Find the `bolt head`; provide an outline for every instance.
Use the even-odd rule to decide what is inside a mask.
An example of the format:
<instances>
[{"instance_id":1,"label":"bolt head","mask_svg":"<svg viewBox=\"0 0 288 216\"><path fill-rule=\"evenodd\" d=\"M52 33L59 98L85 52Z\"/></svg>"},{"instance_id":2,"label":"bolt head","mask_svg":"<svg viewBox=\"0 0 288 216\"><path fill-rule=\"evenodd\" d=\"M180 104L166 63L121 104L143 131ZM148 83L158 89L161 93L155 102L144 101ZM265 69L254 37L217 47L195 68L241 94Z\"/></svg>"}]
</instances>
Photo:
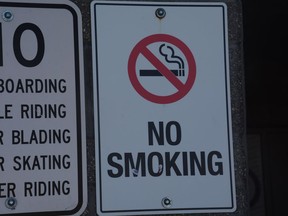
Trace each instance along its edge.
<instances>
[{"instance_id":1,"label":"bolt head","mask_svg":"<svg viewBox=\"0 0 288 216\"><path fill-rule=\"evenodd\" d=\"M165 196L162 200L162 206L165 208L170 208L172 205L172 200L170 198L166 197Z\"/></svg>"},{"instance_id":2,"label":"bolt head","mask_svg":"<svg viewBox=\"0 0 288 216\"><path fill-rule=\"evenodd\" d=\"M166 11L162 8L158 8L155 12L156 17L160 19L164 18L166 15Z\"/></svg>"},{"instance_id":3,"label":"bolt head","mask_svg":"<svg viewBox=\"0 0 288 216\"><path fill-rule=\"evenodd\" d=\"M5 204L8 209L14 210L15 209L17 205L17 201L16 198L10 197L11 198L7 198Z\"/></svg>"},{"instance_id":4,"label":"bolt head","mask_svg":"<svg viewBox=\"0 0 288 216\"><path fill-rule=\"evenodd\" d=\"M12 12L8 10L7 10L3 12L2 15L2 19L7 22L9 22L13 20L14 16Z\"/></svg>"}]
</instances>

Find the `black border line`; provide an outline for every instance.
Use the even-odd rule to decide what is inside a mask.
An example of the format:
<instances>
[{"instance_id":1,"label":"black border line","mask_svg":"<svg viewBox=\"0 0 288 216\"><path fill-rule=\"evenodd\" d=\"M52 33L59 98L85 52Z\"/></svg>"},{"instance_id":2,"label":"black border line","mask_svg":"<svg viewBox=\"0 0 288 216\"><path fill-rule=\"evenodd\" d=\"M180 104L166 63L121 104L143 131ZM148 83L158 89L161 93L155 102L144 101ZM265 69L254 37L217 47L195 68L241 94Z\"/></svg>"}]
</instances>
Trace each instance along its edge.
<instances>
[{"instance_id":1,"label":"black border line","mask_svg":"<svg viewBox=\"0 0 288 216\"><path fill-rule=\"evenodd\" d=\"M80 84L81 80L80 79L80 63L79 58L80 60L79 45L79 35L78 30L79 26L78 19L78 15L72 6L64 4L48 3L28 3L6 2L0 2L0 7L9 7L32 8L36 8L59 9L66 9L72 14L73 18L74 43L75 73L75 81L76 87L75 91L76 95L76 113L77 135L77 148L78 170L78 202L77 206L73 209L68 211L61 211L29 212L23 213L5 214L1 216L12 216L10 215L17 216L39 216L39 214L44 216L67 215L71 215L77 213L81 208L83 204L83 196L84 198L83 189L83 172L82 165L83 167L82 160L83 160L82 155L82 135L83 137L82 130L81 113Z\"/></svg>"},{"instance_id":2,"label":"black border line","mask_svg":"<svg viewBox=\"0 0 288 216\"><path fill-rule=\"evenodd\" d=\"M229 57L229 53L225 52L227 48L226 43L228 39L225 33L229 31L226 28L227 25L225 9L224 5L216 4L220 2L208 2L211 3L215 3L215 5L203 4L199 3L194 5L193 6L193 2L189 2L190 4L177 5L156 3L154 4L140 4L132 3L122 4L124 3L94 2L94 9L95 31L94 35L95 39L96 59L96 72L97 92L98 124L98 146L99 150L98 153L99 161L99 165L100 197L100 211L105 214L106 213L123 213L127 212L131 213L150 212L166 212L171 211L171 214L178 210L186 211L209 210L214 210L218 209L227 210L232 209L236 206L234 202L233 196L234 192L233 187L233 176L234 174L231 161L232 161L231 154L231 145L233 145L233 141L231 142L231 134L233 140L233 135L229 128L230 125L232 129L232 119L229 118L229 106L231 110L231 101L229 104L228 91L232 91L228 87L227 72L227 60ZM227 123L228 145L228 156L230 176L231 205L231 207L223 207L195 208L185 208L163 209L145 209L123 210L103 210L102 197L102 190L101 163L101 150L100 127L100 108L98 80L98 66L97 62L98 58L97 41L97 24L96 9L97 5L116 6L125 6L123 7L132 6L136 6L169 7L218 7L222 8L223 20L223 32L224 54L225 82L226 93L226 109ZM225 4L223 1L219 3ZM183 3L189 3L187 2L180 2ZM205 214L206 212L200 212ZM98 198L96 195L96 200ZM207 212L208 214L212 212ZM97 210L97 204L96 207ZM195 3L199 2L194 2Z\"/></svg>"}]
</instances>

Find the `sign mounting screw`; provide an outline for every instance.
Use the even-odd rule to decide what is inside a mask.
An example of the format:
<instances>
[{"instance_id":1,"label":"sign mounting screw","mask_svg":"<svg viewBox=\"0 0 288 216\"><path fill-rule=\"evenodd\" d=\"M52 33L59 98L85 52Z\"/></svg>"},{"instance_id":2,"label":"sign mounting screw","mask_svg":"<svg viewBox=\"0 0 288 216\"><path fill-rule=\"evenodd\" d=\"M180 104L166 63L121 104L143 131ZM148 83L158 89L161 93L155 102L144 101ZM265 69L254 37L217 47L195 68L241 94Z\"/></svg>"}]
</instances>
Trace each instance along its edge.
<instances>
[{"instance_id":1,"label":"sign mounting screw","mask_svg":"<svg viewBox=\"0 0 288 216\"><path fill-rule=\"evenodd\" d=\"M2 19L7 22L9 22L13 20L14 16L12 12L8 10L7 10L3 12L2 15Z\"/></svg>"},{"instance_id":2,"label":"sign mounting screw","mask_svg":"<svg viewBox=\"0 0 288 216\"><path fill-rule=\"evenodd\" d=\"M165 196L162 200L162 202L161 202L163 207L166 208L170 208L172 205L172 200L170 198L166 197Z\"/></svg>"},{"instance_id":3,"label":"sign mounting screw","mask_svg":"<svg viewBox=\"0 0 288 216\"><path fill-rule=\"evenodd\" d=\"M166 11L162 8L158 8L155 12L156 17L160 19L164 18L166 15Z\"/></svg>"},{"instance_id":4,"label":"sign mounting screw","mask_svg":"<svg viewBox=\"0 0 288 216\"><path fill-rule=\"evenodd\" d=\"M17 204L17 202L16 198L10 197L8 199L7 197L5 204L8 209L14 210L16 208Z\"/></svg>"}]
</instances>

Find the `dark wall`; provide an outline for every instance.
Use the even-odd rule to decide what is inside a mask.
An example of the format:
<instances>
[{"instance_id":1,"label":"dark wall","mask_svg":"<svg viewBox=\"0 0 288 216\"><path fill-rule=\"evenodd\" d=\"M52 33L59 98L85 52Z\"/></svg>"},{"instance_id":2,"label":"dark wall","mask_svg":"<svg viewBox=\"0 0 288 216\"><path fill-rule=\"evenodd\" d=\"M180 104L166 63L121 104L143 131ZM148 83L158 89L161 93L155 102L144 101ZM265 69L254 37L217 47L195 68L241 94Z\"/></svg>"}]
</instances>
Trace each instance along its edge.
<instances>
[{"instance_id":1,"label":"dark wall","mask_svg":"<svg viewBox=\"0 0 288 216\"><path fill-rule=\"evenodd\" d=\"M247 123L249 128L270 127L288 127L288 114L287 110L288 106L288 72L287 68L288 62L287 55L287 43L288 34L286 30L288 17L288 14L286 10L288 5L287 1L278 1L244 0L243 4L244 22L244 45L246 80Z\"/></svg>"},{"instance_id":2,"label":"dark wall","mask_svg":"<svg viewBox=\"0 0 288 216\"><path fill-rule=\"evenodd\" d=\"M288 159L288 80L288 48L287 43L288 37L287 30L287 25L288 15L287 10L288 2L283 0L279 1L243 0L244 48L245 70L246 94L247 127L248 135L248 148L250 172L250 186L251 216L273 216L282 215L286 210L286 204L288 189L287 183L288 181L287 169Z\"/></svg>"}]
</instances>

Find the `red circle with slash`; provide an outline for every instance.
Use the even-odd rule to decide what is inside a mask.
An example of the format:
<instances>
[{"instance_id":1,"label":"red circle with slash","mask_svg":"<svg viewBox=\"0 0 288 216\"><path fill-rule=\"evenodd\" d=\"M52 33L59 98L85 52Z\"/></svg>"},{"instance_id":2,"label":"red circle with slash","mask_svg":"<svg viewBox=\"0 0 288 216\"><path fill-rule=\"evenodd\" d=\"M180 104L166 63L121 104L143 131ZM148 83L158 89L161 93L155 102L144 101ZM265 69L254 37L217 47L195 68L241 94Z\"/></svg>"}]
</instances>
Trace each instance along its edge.
<instances>
[{"instance_id":1,"label":"red circle with slash","mask_svg":"<svg viewBox=\"0 0 288 216\"><path fill-rule=\"evenodd\" d=\"M196 77L196 65L193 54L190 50L187 45L177 38L173 36L166 34L154 34L143 39L134 47L129 57L128 64L128 72L129 78L135 90L143 97L147 100L156 103L160 104L164 104L173 103L183 98L191 89L195 81ZM139 81L136 70L136 63L138 58L140 54L144 56L162 75L164 77L178 90L177 92L169 95L164 96L160 95L156 95L146 90ZM175 74L152 53L147 47L149 45L156 42L166 42L172 44L182 51L187 61L188 67L188 75L186 82L184 83L177 78Z\"/></svg>"}]
</instances>

